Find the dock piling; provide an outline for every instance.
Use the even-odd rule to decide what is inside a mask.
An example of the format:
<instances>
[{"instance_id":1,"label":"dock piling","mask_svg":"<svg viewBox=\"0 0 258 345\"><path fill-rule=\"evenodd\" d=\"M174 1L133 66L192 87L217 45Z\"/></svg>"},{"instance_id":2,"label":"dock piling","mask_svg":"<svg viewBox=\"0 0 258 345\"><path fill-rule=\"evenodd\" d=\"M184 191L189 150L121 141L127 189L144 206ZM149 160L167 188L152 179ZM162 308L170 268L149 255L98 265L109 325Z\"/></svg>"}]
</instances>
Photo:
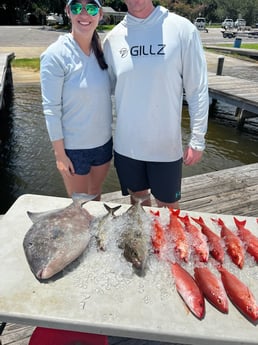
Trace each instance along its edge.
<instances>
[{"instance_id":1,"label":"dock piling","mask_svg":"<svg viewBox=\"0 0 258 345\"><path fill-rule=\"evenodd\" d=\"M222 75L224 63L224 56L219 56L218 59L216 75ZM211 103L209 107L209 116L214 116L214 110L217 103L217 100L214 98L212 98Z\"/></svg>"}]
</instances>

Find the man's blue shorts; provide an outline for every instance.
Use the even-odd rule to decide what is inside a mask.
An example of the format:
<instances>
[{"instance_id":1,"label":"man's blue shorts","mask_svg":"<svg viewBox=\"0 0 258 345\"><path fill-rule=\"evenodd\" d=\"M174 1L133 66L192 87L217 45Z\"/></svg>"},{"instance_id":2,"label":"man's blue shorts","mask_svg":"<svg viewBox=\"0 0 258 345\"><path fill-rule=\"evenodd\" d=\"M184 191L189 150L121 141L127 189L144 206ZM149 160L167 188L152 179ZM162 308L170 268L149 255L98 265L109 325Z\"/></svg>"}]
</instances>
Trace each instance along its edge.
<instances>
[{"instance_id":1,"label":"man's blue shorts","mask_svg":"<svg viewBox=\"0 0 258 345\"><path fill-rule=\"evenodd\" d=\"M89 149L65 149L66 154L70 159L73 164L76 174L81 175L85 175L89 173L92 166L99 166L104 164L108 162L112 159L113 153L113 142L111 138L107 143L101 146L95 148Z\"/></svg>"},{"instance_id":2,"label":"man's blue shorts","mask_svg":"<svg viewBox=\"0 0 258 345\"><path fill-rule=\"evenodd\" d=\"M114 163L122 190L122 195L128 195L128 188L134 192L149 189L154 197L158 200L165 203L172 203L180 200L181 196L182 163L182 159L172 162L148 162L129 158L114 152Z\"/></svg>"}]
</instances>

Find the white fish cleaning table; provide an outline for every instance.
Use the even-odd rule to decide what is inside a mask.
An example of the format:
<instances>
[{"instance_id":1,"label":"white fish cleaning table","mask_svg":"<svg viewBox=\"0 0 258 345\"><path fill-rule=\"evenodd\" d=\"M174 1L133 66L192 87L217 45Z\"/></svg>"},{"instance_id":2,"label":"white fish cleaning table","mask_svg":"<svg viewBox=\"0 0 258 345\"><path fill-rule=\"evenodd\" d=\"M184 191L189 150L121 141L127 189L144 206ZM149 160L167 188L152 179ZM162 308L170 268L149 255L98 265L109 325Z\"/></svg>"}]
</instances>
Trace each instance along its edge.
<instances>
[{"instance_id":1,"label":"white fish cleaning table","mask_svg":"<svg viewBox=\"0 0 258 345\"><path fill-rule=\"evenodd\" d=\"M18 199L0 221L0 241L1 245L0 258L0 271L1 275L0 294L0 320L5 322L20 323L36 326L48 327L93 333L185 344L203 345L228 344L257 344L258 334L258 327L245 319L233 305L229 302L229 313L225 315L206 302L206 314L204 320L198 320L187 309L177 293L170 272L163 267L151 263L145 277L139 277L132 273L130 266L114 253L107 253L88 250L78 262L66 270L62 276L57 279L44 283L38 281L31 272L25 257L22 244L24 236L32 224L26 211L38 212L52 210L67 206L71 203L71 199L26 194ZM255 265L241 271L237 268L230 266L250 288L258 300L258 267ZM107 214L101 202L89 202L84 207L88 209L91 214L98 216ZM247 217L247 226L258 237L258 225L254 217ZM232 215L219 215L228 226L234 227ZM186 212L190 215L197 217L202 216L208 223L211 215L206 213ZM123 205L116 214L121 214L127 209L129 205ZM161 212L167 211L163 208Z\"/></svg>"}]
</instances>

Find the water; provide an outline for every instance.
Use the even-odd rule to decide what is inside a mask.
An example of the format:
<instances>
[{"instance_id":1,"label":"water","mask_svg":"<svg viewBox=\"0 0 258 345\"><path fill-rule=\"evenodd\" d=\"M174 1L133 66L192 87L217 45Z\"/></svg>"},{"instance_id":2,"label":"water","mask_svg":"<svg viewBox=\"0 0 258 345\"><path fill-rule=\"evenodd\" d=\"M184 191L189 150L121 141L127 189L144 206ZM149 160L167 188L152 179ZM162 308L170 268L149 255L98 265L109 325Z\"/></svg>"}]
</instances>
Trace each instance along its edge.
<instances>
[{"instance_id":1,"label":"water","mask_svg":"<svg viewBox=\"0 0 258 345\"><path fill-rule=\"evenodd\" d=\"M48 137L41 105L40 86L36 83L33 84L19 84L14 86L9 109L6 114L1 114L0 123L0 214L5 213L17 198L23 194L37 194L63 197L67 196L60 176L56 168L52 147ZM232 167L258 162L258 147L257 142L258 122L250 119L242 132L236 130L236 122L234 118L234 109L226 104L217 103L216 118L209 118L209 127L207 135L207 146L202 162L192 167L183 167L183 177L200 174ZM113 165L103 187L103 193L120 190L119 185ZM184 144L188 143L189 131L189 122L186 107L183 114L183 140Z\"/></svg>"}]
</instances>

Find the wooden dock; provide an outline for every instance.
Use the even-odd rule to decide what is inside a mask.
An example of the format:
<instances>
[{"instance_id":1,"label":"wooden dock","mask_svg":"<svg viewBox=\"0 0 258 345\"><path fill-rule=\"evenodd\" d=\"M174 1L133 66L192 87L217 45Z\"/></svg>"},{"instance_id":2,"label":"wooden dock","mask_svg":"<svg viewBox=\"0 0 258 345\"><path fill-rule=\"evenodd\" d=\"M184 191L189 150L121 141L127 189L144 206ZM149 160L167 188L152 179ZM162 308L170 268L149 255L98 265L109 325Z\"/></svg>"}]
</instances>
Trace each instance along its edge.
<instances>
[{"instance_id":1,"label":"wooden dock","mask_svg":"<svg viewBox=\"0 0 258 345\"><path fill-rule=\"evenodd\" d=\"M16 55L13 53L8 54L0 54L0 111L4 105L4 99L5 87L8 85L12 84L11 62L15 56Z\"/></svg>"},{"instance_id":2,"label":"wooden dock","mask_svg":"<svg viewBox=\"0 0 258 345\"><path fill-rule=\"evenodd\" d=\"M254 216L258 217L258 163L245 165L229 169L221 170L204 174L183 178L182 183L182 197L180 201L180 208L184 210L236 215L247 216ZM102 196L102 201L129 204L129 197L123 197L120 192L107 193Z\"/></svg>"},{"instance_id":3,"label":"wooden dock","mask_svg":"<svg viewBox=\"0 0 258 345\"><path fill-rule=\"evenodd\" d=\"M179 205L182 210L197 211L215 213L258 217L258 163L217 171L195 176L183 178L182 185L182 198ZM24 325L7 324L1 335L2 345L28 345L29 339L35 327ZM109 345L167 345L170 343L165 343L153 341L113 337L109 337ZM109 193L102 195L102 201L118 203L129 204L129 197L123 197L120 191Z\"/></svg>"},{"instance_id":4,"label":"wooden dock","mask_svg":"<svg viewBox=\"0 0 258 345\"><path fill-rule=\"evenodd\" d=\"M238 123L238 127L241 128L244 124L246 118L251 118L258 117L258 83L250 80L242 79L230 76L218 75L214 73L208 73L209 90L209 94L213 101L210 111L212 114L212 106L214 106L214 100L218 100L232 105L236 107L235 116Z\"/></svg>"}]
</instances>

